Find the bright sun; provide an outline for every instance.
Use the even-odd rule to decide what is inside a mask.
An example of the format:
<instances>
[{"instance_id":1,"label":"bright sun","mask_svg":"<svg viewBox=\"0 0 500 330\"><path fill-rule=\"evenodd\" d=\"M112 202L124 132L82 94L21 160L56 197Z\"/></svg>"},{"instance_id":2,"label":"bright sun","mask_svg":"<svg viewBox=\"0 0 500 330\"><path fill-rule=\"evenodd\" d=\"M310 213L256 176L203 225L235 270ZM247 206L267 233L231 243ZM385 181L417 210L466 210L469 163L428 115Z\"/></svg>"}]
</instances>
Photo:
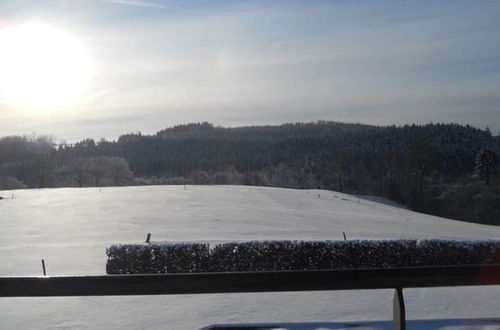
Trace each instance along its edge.
<instances>
[{"instance_id":1,"label":"bright sun","mask_svg":"<svg viewBox=\"0 0 500 330\"><path fill-rule=\"evenodd\" d=\"M0 30L0 102L19 106L28 111L43 114L71 106L81 101L88 86L93 70L91 61L85 50L76 38L69 34L48 25L35 23L7 27Z\"/></svg>"}]
</instances>

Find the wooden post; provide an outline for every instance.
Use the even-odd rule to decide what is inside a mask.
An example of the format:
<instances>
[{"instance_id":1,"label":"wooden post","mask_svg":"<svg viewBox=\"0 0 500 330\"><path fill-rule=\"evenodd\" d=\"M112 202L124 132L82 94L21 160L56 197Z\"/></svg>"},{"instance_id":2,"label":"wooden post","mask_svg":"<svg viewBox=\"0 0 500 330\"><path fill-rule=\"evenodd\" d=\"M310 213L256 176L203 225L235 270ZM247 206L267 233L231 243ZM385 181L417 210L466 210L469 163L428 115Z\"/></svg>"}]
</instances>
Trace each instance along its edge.
<instances>
[{"instance_id":1,"label":"wooden post","mask_svg":"<svg viewBox=\"0 0 500 330\"><path fill-rule=\"evenodd\" d=\"M44 259L42 259L41 262L42 263L43 275L46 276L46 269Z\"/></svg>"},{"instance_id":2,"label":"wooden post","mask_svg":"<svg viewBox=\"0 0 500 330\"><path fill-rule=\"evenodd\" d=\"M146 243L150 243L151 233L149 233L147 234Z\"/></svg>"},{"instance_id":3,"label":"wooden post","mask_svg":"<svg viewBox=\"0 0 500 330\"><path fill-rule=\"evenodd\" d=\"M344 233L343 231L343 235L345 242L347 240L346 237L345 231Z\"/></svg>"},{"instance_id":4,"label":"wooden post","mask_svg":"<svg viewBox=\"0 0 500 330\"><path fill-rule=\"evenodd\" d=\"M395 291L393 301L393 314L394 330L406 330L406 323L405 310L404 299L403 295L402 288L396 288Z\"/></svg>"}]
</instances>

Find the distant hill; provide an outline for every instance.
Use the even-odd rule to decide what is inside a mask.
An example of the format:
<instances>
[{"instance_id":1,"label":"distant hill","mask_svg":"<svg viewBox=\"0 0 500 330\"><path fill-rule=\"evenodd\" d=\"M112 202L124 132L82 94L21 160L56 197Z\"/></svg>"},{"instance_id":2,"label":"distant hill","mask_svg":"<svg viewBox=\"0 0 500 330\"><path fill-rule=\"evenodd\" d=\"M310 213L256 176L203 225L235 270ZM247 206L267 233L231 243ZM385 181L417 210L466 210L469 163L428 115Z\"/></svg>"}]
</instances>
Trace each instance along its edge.
<instances>
[{"instance_id":1,"label":"distant hill","mask_svg":"<svg viewBox=\"0 0 500 330\"><path fill-rule=\"evenodd\" d=\"M500 181L498 167L498 155L500 151L500 137L492 135L490 131L459 124L437 124L393 126L378 126L320 121L307 123L291 123L275 126L222 127L205 122L174 126L150 135L135 133L120 136L116 141L95 141L90 138L71 145L52 148L49 138L6 137L0 140L0 188L121 185L144 184L238 184L306 188L320 188L356 194L383 196L404 204L414 210L475 222L500 224ZM487 157L478 157L482 151Z\"/></svg>"},{"instance_id":2,"label":"distant hill","mask_svg":"<svg viewBox=\"0 0 500 330\"><path fill-rule=\"evenodd\" d=\"M488 148L500 152L500 138L492 136L490 132L472 127L455 124L437 124L394 126L376 126L320 121L309 123L293 123L276 126L255 126L228 128L214 126L208 123L180 125L162 130L153 135L131 134L122 135L116 142L105 142L97 145L85 143L77 144L73 149L96 155L111 155L125 158L136 175L165 175L169 176L188 175L194 170L214 171L230 165L241 171L256 170L261 168L306 158L332 157L340 153L347 155L379 156L390 153L405 156L410 154L414 145L423 142L428 143L439 156L437 167L444 174L453 177L473 170L475 157L481 148Z\"/></svg>"}]
</instances>

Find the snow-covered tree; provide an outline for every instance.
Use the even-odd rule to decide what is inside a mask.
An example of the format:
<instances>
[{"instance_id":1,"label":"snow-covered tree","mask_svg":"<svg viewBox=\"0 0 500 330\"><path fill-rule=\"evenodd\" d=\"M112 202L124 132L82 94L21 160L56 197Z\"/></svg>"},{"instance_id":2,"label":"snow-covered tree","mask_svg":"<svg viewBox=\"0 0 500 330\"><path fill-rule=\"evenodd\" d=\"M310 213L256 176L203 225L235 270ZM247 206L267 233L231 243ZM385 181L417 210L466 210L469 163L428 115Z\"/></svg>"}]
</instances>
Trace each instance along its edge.
<instances>
[{"instance_id":1,"label":"snow-covered tree","mask_svg":"<svg viewBox=\"0 0 500 330\"><path fill-rule=\"evenodd\" d=\"M477 156L476 161L476 165L475 170L480 179L485 181L487 185L490 183L490 179L495 175L497 168L498 164L498 160L497 156L495 152L489 149L482 149Z\"/></svg>"}]
</instances>

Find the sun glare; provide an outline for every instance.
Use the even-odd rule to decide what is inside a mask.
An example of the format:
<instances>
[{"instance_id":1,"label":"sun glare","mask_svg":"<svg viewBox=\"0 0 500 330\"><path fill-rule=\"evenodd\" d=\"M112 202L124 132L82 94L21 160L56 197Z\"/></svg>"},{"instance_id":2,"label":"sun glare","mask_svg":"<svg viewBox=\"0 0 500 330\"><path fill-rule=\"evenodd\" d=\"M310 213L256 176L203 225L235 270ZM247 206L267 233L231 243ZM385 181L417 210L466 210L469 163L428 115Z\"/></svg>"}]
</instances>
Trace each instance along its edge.
<instances>
[{"instance_id":1,"label":"sun glare","mask_svg":"<svg viewBox=\"0 0 500 330\"><path fill-rule=\"evenodd\" d=\"M92 69L91 60L77 38L63 31L45 24L32 23L16 26L10 26L0 30L0 102L19 106L28 111L42 114L47 113L74 105L81 101L88 86L92 75Z\"/></svg>"}]
</instances>

